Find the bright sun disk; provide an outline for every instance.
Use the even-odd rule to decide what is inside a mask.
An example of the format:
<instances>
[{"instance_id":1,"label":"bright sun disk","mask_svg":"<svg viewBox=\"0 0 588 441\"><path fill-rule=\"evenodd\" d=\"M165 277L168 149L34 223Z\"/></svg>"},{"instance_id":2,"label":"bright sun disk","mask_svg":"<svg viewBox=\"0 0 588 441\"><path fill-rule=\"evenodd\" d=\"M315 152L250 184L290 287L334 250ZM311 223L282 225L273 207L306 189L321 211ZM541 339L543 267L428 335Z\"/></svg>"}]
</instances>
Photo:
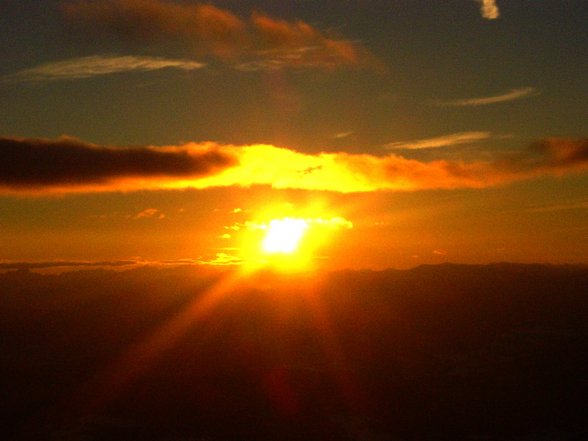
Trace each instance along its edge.
<instances>
[{"instance_id":1,"label":"bright sun disk","mask_svg":"<svg viewBox=\"0 0 588 441\"><path fill-rule=\"evenodd\" d=\"M282 219L273 219L269 224L267 233L264 238L262 244L262 250L268 254L291 254L297 251L300 242L305 233L308 228L308 223L304 219L288 218Z\"/></svg>"}]
</instances>

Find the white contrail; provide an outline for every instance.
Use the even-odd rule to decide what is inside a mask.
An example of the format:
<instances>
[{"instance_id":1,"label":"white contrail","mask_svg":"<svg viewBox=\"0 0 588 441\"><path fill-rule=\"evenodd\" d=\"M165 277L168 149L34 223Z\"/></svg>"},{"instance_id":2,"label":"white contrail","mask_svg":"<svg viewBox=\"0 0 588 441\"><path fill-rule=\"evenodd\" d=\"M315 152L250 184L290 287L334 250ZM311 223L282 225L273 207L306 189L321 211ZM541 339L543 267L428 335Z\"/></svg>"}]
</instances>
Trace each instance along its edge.
<instances>
[{"instance_id":1,"label":"white contrail","mask_svg":"<svg viewBox=\"0 0 588 441\"><path fill-rule=\"evenodd\" d=\"M500 12L496 4L496 0L476 0L481 4L480 7L481 13L484 18L491 20L496 19L500 16Z\"/></svg>"}]
</instances>

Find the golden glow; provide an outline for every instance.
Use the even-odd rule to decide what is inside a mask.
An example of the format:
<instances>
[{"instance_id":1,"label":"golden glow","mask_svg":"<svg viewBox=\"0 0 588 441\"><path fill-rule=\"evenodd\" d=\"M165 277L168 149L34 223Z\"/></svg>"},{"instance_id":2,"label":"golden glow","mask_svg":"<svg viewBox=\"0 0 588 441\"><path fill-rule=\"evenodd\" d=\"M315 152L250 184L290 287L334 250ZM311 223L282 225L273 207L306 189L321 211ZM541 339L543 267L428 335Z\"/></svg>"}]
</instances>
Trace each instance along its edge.
<instances>
[{"instance_id":1,"label":"golden glow","mask_svg":"<svg viewBox=\"0 0 588 441\"><path fill-rule=\"evenodd\" d=\"M278 203L253 209L241 210L232 214L239 220L231 225L226 225L224 229L231 232L232 239L225 244L235 246L234 251L243 264L252 268L269 267L282 271L305 271L315 269L328 259L333 237L353 227L352 222L345 218L334 214L319 199L303 206L286 203Z\"/></svg>"},{"instance_id":2,"label":"golden glow","mask_svg":"<svg viewBox=\"0 0 588 441\"><path fill-rule=\"evenodd\" d=\"M293 254L298 248L300 241L308 228L308 224L304 219L286 218L284 219L275 219L270 221L267 233L262 243L262 249L265 253L272 254Z\"/></svg>"}]
</instances>

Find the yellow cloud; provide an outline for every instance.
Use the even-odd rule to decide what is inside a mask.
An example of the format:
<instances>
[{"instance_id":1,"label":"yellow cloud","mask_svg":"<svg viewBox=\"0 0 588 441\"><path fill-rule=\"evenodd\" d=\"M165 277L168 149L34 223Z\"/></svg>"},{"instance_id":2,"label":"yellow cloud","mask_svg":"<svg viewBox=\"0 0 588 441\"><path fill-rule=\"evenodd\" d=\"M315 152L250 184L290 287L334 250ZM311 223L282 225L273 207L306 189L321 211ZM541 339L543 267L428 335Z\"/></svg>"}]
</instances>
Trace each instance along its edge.
<instances>
[{"instance_id":1,"label":"yellow cloud","mask_svg":"<svg viewBox=\"0 0 588 441\"><path fill-rule=\"evenodd\" d=\"M234 186L249 187L255 185L266 185L276 189L293 189L331 191L340 193L367 192L382 190L405 191L428 189L481 188L546 175L560 175L576 171L582 171L588 169L588 139L577 140L553 138L538 142L517 154L502 156L490 161L477 161L467 162L451 160L440 160L425 162L392 154L384 156L365 154L330 153L308 154L270 145L232 146L218 147L218 151L229 157L236 158L239 166L223 168L217 173L204 176L196 181L180 181L173 185L201 188L220 186Z\"/></svg>"},{"instance_id":2,"label":"yellow cloud","mask_svg":"<svg viewBox=\"0 0 588 441\"><path fill-rule=\"evenodd\" d=\"M366 154L328 153L308 154L269 145L255 145L242 147L231 146L223 147L218 150L237 159L239 166L227 168L217 174L204 177L195 181L184 180L173 183L173 187L191 187L200 188L230 186L249 187L255 185L267 185L277 189L296 189L330 191L343 193L366 192L381 190L411 190L431 188L481 187L486 185L481 174L483 166L476 163L464 164L446 161L422 162L395 155L377 156Z\"/></svg>"}]
</instances>

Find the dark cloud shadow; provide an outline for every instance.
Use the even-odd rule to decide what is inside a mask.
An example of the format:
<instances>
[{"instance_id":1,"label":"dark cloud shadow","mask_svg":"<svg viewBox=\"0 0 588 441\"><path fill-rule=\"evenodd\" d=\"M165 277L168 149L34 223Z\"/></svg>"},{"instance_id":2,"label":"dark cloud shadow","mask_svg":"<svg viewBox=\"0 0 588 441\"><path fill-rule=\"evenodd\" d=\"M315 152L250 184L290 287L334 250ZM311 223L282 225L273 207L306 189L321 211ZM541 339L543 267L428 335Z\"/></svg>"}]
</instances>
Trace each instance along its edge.
<instances>
[{"instance_id":1,"label":"dark cloud shadow","mask_svg":"<svg viewBox=\"0 0 588 441\"><path fill-rule=\"evenodd\" d=\"M70 187L100 185L112 190L116 188L116 182L126 180L151 180L171 178L197 178L212 174L235 164L234 158L213 148L207 149L194 149L178 147L120 147L100 146L69 138L55 140L33 139L0 138L0 186L10 189L44 189L54 187Z\"/></svg>"}]
</instances>

